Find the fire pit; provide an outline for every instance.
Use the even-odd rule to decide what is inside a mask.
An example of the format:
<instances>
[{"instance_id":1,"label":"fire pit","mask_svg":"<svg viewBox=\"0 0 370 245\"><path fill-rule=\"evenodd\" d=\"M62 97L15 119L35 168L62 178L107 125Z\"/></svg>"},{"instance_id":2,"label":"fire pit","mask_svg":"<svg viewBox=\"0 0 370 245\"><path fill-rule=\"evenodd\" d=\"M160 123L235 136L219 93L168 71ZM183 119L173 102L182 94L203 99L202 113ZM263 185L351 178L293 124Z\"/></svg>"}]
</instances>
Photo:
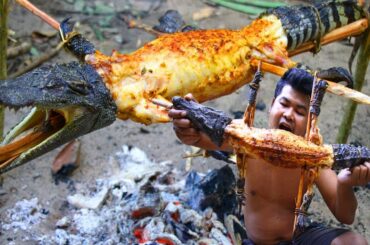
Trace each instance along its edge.
<instances>
[{"instance_id":1,"label":"fire pit","mask_svg":"<svg viewBox=\"0 0 370 245\"><path fill-rule=\"evenodd\" d=\"M5 217L1 222L1 232L16 235L20 231L27 235L22 236L22 241L32 241L41 244L188 244L237 244L244 236L242 226L236 216L237 205L235 191L235 178L232 170L227 165L219 169L213 170L206 174L201 174L194 171L188 172L178 170L169 162L156 163L149 160L145 153L137 148L123 145L122 151L117 153L112 159L111 166L116 167L114 171L115 175L104 179L97 179L91 188L86 188L85 192L72 194L66 197L66 204L67 214L56 222L54 232L50 234L35 232L34 226L42 226L51 214L39 202L37 198L19 201L12 209L7 210Z\"/></svg>"}]
</instances>

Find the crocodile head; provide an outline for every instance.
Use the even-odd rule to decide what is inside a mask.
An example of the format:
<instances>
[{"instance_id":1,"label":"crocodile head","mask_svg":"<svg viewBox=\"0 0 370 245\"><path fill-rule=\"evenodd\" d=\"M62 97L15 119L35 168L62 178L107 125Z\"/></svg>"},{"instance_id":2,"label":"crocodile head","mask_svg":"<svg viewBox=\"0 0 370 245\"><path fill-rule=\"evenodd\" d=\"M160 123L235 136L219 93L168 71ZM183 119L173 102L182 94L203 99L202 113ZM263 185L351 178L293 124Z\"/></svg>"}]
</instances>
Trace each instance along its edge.
<instances>
[{"instance_id":1,"label":"crocodile head","mask_svg":"<svg viewBox=\"0 0 370 245\"><path fill-rule=\"evenodd\" d=\"M92 66L75 62L39 68L18 78L0 81L0 104L10 108L18 109L22 107L32 107L31 112L7 133L0 147L0 174L29 161L75 138L111 124L115 119L117 108L102 80Z\"/></svg>"}]
</instances>

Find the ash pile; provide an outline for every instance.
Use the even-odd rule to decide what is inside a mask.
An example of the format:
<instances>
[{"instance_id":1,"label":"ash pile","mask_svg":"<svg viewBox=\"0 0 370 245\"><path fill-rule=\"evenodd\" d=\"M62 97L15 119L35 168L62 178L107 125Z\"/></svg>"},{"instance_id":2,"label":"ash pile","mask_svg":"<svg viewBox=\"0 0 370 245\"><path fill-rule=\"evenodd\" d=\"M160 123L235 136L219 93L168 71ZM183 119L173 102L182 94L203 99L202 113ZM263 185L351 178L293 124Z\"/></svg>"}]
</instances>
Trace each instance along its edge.
<instances>
[{"instance_id":1,"label":"ash pile","mask_svg":"<svg viewBox=\"0 0 370 245\"><path fill-rule=\"evenodd\" d=\"M123 146L122 151L117 153L112 159L113 171L114 175L108 178L97 179L92 188L86 188L86 193L75 193L65 198L69 206L67 214L56 222L54 231L50 234L35 231L34 226L42 225L51 214L41 206L37 198L19 201L12 209L7 210L5 217L0 222L0 233L16 233L21 230L24 234L22 240L39 244L145 244L149 245L162 244L170 245L185 244L240 244L246 235L241 223L242 217L239 216L237 197L235 193L236 180L231 168L226 165L222 168L213 170L206 174L198 173L194 171L188 172L178 170L169 162L156 163L149 160L144 151L134 147Z\"/></svg>"}]
</instances>

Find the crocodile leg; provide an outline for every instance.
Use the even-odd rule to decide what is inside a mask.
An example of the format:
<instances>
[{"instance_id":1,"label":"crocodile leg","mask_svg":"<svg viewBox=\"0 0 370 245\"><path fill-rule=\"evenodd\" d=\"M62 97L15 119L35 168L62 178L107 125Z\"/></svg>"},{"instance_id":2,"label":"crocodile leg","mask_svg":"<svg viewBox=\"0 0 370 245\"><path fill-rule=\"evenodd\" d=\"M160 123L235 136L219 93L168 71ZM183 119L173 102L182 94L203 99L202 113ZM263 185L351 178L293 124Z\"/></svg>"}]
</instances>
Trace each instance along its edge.
<instances>
[{"instance_id":1,"label":"crocodile leg","mask_svg":"<svg viewBox=\"0 0 370 245\"><path fill-rule=\"evenodd\" d=\"M326 81L320 79L330 79L336 83L345 82L347 87L353 87L353 79L348 71L340 67L335 67L317 72L314 77L312 94L310 104L306 134L306 140L314 143L317 145L322 145L323 143L322 137L319 132L317 124L320 113L320 109L328 84ZM314 195L313 186L315 180L319 173L318 167L309 169L302 168L302 171L296 205L295 219L293 233L294 236L298 235L302 231L303 231L307 224L307 215L310 204ZM307 191L302 197L304 178L307 177Z\"/></svg>"},{"instance_id":2,"label":"crocodile leg","mask_svg":"<svg viewBox=\"0 0 370 245\"><path fill-rule=\"evenodd\" d=\"M248 105L244 113L243 120L245 124L249 127L253 127L255 113L257 93L259 89L260 83L262 79L263 75L260 69L262 67L259 65L257 72L256 72L252 81L249 85L248 98ZM246 159L247 155L242 153L237 153L236 155L239 177L237 181L236 191L239 209L238 207L239 215L243 216L242 215L242 209L245 203L245 172L247 168L246 163Z\"/></svg>"},{"instance_id":3,"label":"crocodile leg","mask_svg":"<svg viewBox=\"0 0 370 245\"><path fill-rule=\"evenodd\" d=\"M80 33L73 31L74 24L69 23L69 18L67 18L60 23L60 34L62 39L65 43L65 45L69 51L73 53L76 57L82 61L84 61L85 56L89 54L93 54L95 53L95 49L94 45L81 35Z\"/></svg>"},{"instance_id":4,"label":"crocodile leg","mask_svg":"<svg viewBox=\"0 0 370 245\"><path fill-rule=\"evenodd\" d=\"M293 230L293 237L298 235L299 233L303 231L306 225L308 209L312 199L314 195L313 189L313 185L315 180L318 175L318 167L309 169L305 167L301 168L301 173L296 202L295 216ZM316 74L313 81L313 87L310 104L310 108L308 118L306 133L305 137L307 141L312 142L317 145L322 145L322 138L320 134L317 125L317 120L320 113L320 107L327 87L327 83L322 80L318 80ZM303 196L304 182L307 177L307 189Z\"/></svg>"},{"instance_id":5,"label":"crocodile leg","mask_svg":"<svg viewBox=\"0 0 370 245\"><path fill-rule=\"evenodd\" d=\"M226 114L222 112L209 107L206 107L193 101L190 101L177 96L172 99L172 101L174 108L187 111L187 116L196 128L207 134L210 138L216 145L221 146L223 142L224 130L228 124L233 120L226 115Z\"/></svg>"},{"instance_id":6,"label":"crocodile leg","mask_svg":"<svg viewBox=\"0 0 370 245\"><path fill-rule=\"evenodd\" d=\"M262 79L263 75L260 69L261 66L259 66L257 72L256 72L252 81L249 85L248 100L248 105L245 111L243 119L246 124L250 127L253 127L255 113L256 101L257 93L260 85L259 85Z\"/></svg>"}]
</instances>

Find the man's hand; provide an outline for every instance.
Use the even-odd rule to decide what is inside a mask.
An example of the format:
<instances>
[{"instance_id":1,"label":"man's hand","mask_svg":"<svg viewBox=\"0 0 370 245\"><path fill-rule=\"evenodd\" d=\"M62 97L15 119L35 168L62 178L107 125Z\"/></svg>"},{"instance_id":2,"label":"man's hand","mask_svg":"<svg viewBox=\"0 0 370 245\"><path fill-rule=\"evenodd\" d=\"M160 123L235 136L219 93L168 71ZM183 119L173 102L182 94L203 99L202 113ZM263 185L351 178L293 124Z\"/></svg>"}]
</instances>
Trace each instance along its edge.
<instances>
[{"instance_id":1,"label":"man's hand","mask_svg":"<svg viewBox=\"0 0 370 245\"><path fill-rule=\"evenodd\" d=\"M186 118L186 111L182 110L171 109L168 113L169 117L173 119L173 128L177 136L180 140L183 143L189 145L196 145L201 139L201 133L196 129L194 127L190 121L190 120ZM194 96L193 98L192 94L187 94L184 98L187 100L191 100L195 101Z\"/></svg>"},{"instance_id":2,"label":"man's hand","mask_svg":"<svg viewBox=\"0 0 370 245\"><path fill-rule=\"evenodd\" d=\"M224 128L230 123L231 119L221 111L220 111L194 103L188 101L192 101L196 102L191 94L187 94L184 98L185 100L179 97L174 97L173 100L174 107L179 108L185 108L184 110L172 109L169 112L169 117L173 119L173 128L178 138L185 144L191 145L208 150L213 150L232 151L232 147L223 141Z\"/></svg>"},{"instance_id":3,"label":"man's hand","mask_svg":"<svg viewBox=\"0 0 370 245\"><path fill-rule=\"evenodd\" d=\"M351 170L347 168L342 170L338 175L338 182L343 185L352 186L362 186L367 185L370 181L370 162L366 162L363 164L355 167L351 169Z\"/></svg>"}]
</instances>

